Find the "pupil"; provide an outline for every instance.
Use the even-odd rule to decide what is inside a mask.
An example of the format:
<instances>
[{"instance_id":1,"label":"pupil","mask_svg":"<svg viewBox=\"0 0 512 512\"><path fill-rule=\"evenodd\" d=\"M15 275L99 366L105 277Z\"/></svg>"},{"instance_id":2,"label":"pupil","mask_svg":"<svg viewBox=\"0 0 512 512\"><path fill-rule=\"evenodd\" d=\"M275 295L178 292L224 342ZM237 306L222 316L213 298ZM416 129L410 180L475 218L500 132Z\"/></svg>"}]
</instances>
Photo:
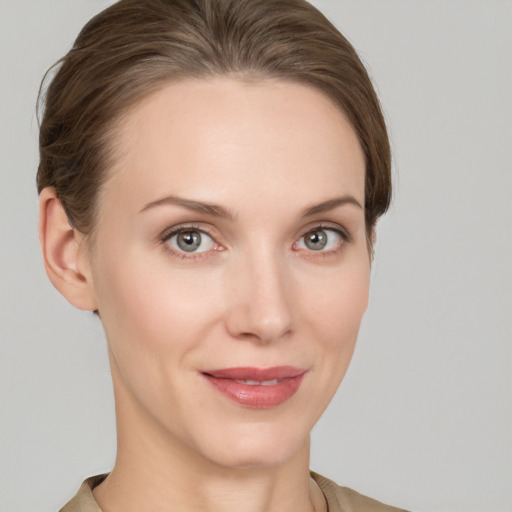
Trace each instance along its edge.
<instances>
[{"instance_id":1,"label":"pupil","mask_svg":"<svg viewBox=\"0 0 512 512\"><path fill-rule=\"evenodd\" d=\"M185 232L179 233L177 242L179 247L183 250L187 252L192 252L196 250L200 246L201 242L201 237L198 231L189 231Z\"/></svg>"}]
</instances>

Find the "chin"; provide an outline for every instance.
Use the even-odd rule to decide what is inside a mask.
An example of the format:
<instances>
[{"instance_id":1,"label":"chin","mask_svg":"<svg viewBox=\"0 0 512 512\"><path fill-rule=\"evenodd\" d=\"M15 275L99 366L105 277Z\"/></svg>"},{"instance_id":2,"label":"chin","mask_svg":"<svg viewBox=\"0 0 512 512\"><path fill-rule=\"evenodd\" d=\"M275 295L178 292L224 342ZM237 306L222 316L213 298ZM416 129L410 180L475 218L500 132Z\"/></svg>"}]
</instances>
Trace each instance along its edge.
<instances>
[{"instance_id":1,"label":"chin","mask_svg":"<svg viewBox=\"0 0 512 512\"><path fill-rule=\"evenodd\" d=\"M220 438L205 440L203 455L215 464L227 468L271 468L281 466L298 457L309 457L309 431L300 433L289 428L279 428L275 425L269 424L251 424L237 428L235 433L228 428Z\"/></svg>"}]
</instances>

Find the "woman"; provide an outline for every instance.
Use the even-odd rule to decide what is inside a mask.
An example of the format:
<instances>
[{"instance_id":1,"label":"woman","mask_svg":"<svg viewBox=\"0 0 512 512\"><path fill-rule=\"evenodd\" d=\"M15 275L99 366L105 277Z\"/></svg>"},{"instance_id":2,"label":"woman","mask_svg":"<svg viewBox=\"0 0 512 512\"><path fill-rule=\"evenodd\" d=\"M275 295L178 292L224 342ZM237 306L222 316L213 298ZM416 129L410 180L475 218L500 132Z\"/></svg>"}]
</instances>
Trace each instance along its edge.
<instances>
[{"instance_id":1,"label":"woman","mask_svg":"<svg viewBox=\"0 0 512 512\"><path fill-rule=\"evenodd\" d=\"M329 403L348 367L367 300L375 223L390 202L390 153L384 121L370 80L349 42L315 9L302 0L153 0L146 2L122 0L95 17L84 27L47 89L40 136L40 235L46 271L53 284L73 306L98 313L106 331L115 396L118 439L117 459L111 474L90 478L63 511L253 510L257 511L396 510L309 472L309 433Z\"/></svg>"}]
</instances>

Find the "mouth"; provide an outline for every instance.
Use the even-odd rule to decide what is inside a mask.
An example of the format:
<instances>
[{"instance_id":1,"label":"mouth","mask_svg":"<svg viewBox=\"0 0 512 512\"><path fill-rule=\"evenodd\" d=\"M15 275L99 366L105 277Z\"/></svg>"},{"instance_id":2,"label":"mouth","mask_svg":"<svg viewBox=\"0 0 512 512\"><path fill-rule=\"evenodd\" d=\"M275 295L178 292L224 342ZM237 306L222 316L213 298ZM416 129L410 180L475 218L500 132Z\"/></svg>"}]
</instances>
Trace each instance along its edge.
<instances>
[{"instance_id":1,"label":"mouth","mask_svg":"<svg viewBox=\"0 0 512 512\"><path fill-rule=\"evenodd\" d=\"M203 371L202 374L212 387L233 402L243 406L257 409L276 407L289 399L298 391L307 370L291 366L282 366L263 369L248 367L231 368Z\"/></svg>"}]
</instances>

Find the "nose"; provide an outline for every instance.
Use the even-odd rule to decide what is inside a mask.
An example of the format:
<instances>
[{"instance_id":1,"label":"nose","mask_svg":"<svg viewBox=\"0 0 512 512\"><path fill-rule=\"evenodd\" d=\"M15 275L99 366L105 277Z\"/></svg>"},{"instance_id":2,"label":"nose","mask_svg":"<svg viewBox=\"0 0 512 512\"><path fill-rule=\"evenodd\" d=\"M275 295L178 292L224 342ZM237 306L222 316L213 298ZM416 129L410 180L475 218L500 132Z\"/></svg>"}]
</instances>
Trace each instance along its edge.
<instances>
[{"instance_id":1,"label":"nose","mask_svg":"<svg viewBox=\"0 0 512 512\"><path fill-rule=\"evenodd\" d=\"M230 272L228 292L230 296L226 322L228 332L234 337L253 341L264 344L268 344L283 338L292 332L292 303L293 299L289 274L286 263L271 255L264 256L260 254L239 262Z\"/></svg>"}]
</instances>

